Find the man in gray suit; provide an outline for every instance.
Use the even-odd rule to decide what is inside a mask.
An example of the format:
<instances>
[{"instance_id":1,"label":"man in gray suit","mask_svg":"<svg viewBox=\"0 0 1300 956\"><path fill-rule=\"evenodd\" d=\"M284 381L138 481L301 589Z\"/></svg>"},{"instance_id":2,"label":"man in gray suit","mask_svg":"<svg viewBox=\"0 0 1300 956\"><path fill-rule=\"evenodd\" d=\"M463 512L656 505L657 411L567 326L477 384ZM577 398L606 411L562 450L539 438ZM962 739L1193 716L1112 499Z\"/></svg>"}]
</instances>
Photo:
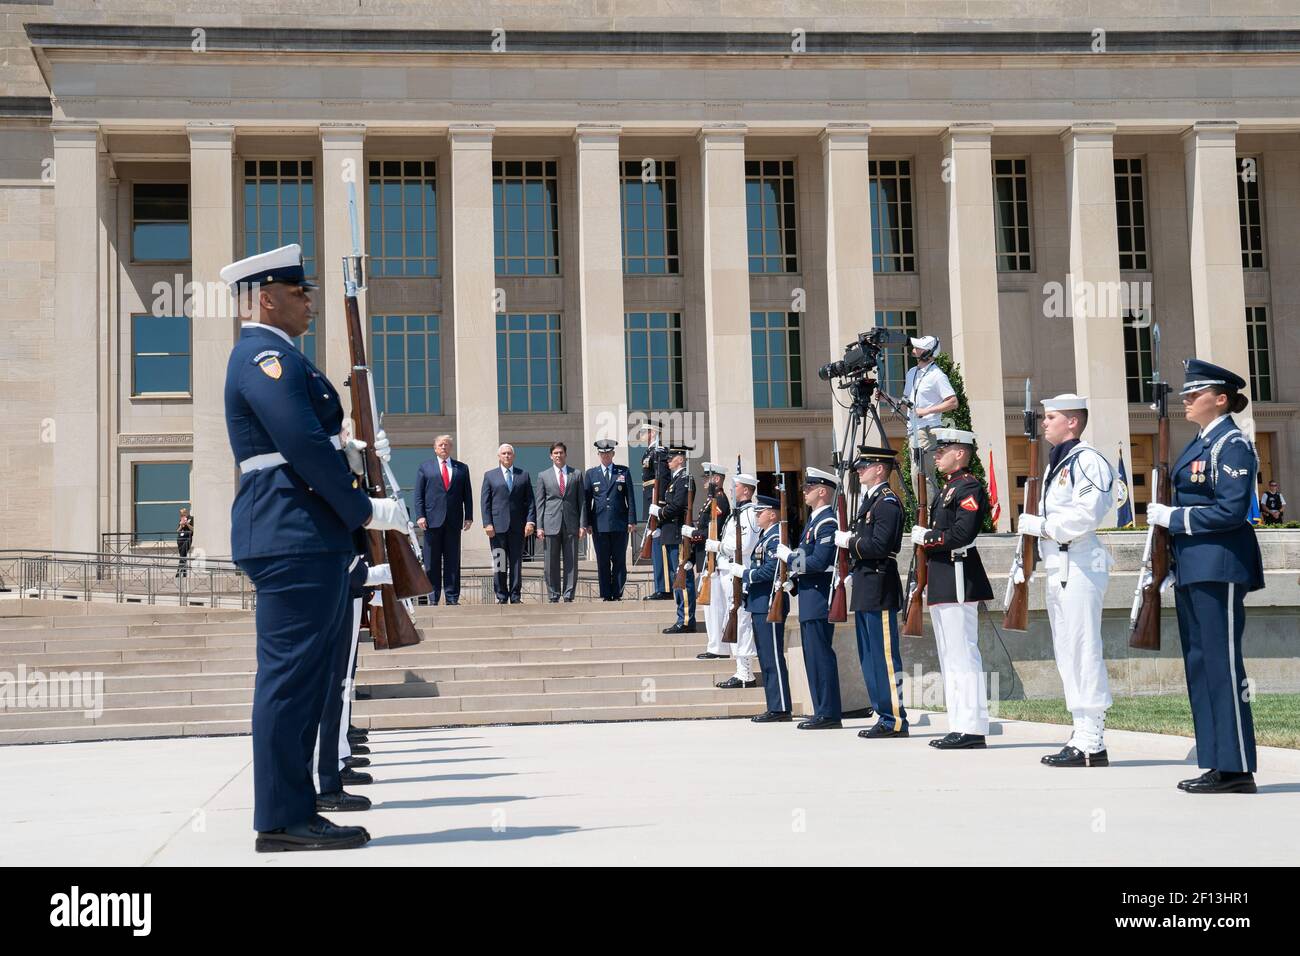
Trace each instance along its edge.
<instances>
[{"instance_id":1,"label":"man in gray suit","mask_svg":"<svg viewBox=\"0 0 1300 956\"><path fill-rule=\"evenodd\" d=\"M563 442L555 442L549 450L553 466L541 472L535 485L535 509L537 524L537 537L543 541L545 574L550 603L555 603L561 598L561 561L563 561L563 600L573 602L577 580L577 539L584 536L587 522L586 505L582 475L566 465L567 449Z\"/></svg>"}]
</instances>

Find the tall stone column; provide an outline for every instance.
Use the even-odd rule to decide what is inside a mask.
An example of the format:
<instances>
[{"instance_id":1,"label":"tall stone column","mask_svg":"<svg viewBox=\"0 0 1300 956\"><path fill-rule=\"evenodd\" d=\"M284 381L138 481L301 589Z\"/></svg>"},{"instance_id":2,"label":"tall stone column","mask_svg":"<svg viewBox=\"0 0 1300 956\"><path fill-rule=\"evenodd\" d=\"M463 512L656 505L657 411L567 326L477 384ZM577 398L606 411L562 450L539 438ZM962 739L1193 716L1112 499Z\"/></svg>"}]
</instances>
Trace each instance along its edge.
<instances>
[{"instance_id":1,"label":"tall stone column","mask_svg":"<svg viewBox=\"0 0 1300 956\"><path fill-rule=\"evenodd\" d=\"M1090 413L1086 439L1114 464L1121 446L1131 462L1123 333L1124 316L1119 299L1120 277L1114 181L1113 123L1085 123L1074 125L1062 135L1065 148L1076 392L1089 397ZM1042 397L1052 390L1050 386L1039 389ZM1113 512L1102 524L1112 525Z\"/></svg>"},{"instance_id":2,"label":"tall stone column","mask_svg":"<svg viewBox=\"0 0 1300 956\"><path fill-rule=\"evenodd\" d=\"M454 318L456 428L455 456L470 467L472 488L477 496L482 474L496 463L496 450L499 444L497 380L496 319L494 308L495 270L493 246L494 212L492 182L492 125L453 124L449 131L450 151L451 223L450 272ZM462 540L465 560L486 564L489 555L485 536L472 530ZM482 525L476 509L476 525Z\"/></svg>"},{"instance_id":3,"label":"tall stone column","mask_svg":"<svg viewBox=\"0 0 1300 956\"><path fill-rule=\"evenodd\" d=\"M191 269L195 292L192 326L193 448L191 486L195 530L194 549L211 557L231 554L230 515L238 480L227 433L224 406L225 371L238 326L232 301L219 271L234 259L233 182L234 125L192 123L187 126L190 146Z\"/></svg>"},{"instance_id":4,"label":"tall stone column","mask_svg":"<svg viewBox=\"0 0 1300 956\"><path fill-rule=\"evenodd\" d=\"M574 137L576 146L578 243L577 260L582 358L583 448L577 462L594 462L593 442L602 437L617 440L616 460L627 465L626 377L621 230L621 185L619 167L619 126L600 124L578 124Z\"/></svg>"},{"instance_id":5,"label":"tall stone column","mask_svg":"<svg viewBox=\"0 0 1300 956\"><path fill-rule=\"evenodd\" d=\"M823 160L827 234L826 247L830 361L842 358L844 345L865 328L874 323L875 306L871 238L871 219L868 150L869 124L830 123L820 136ZM837 401L832 408L836 441L842 445L848 424L848 410ZM872 443L880 442L880 436L873 431L867 440Z\"/></svg>"},{"instance_id":6,"label":"tall stone column","mask_svg":"<svg viewBox=\"0 0 1300 956\"><path fill-rule=\"evenodd\" d=\"M322 254L318 268L321 288L317 296L318 313L323 317L323 335L318 333L318 342L323 342L323 369L338 389L346 412L351 413L351 392L342 386L351 364L344 306L342 257L351 253L353 244L349 206L349 184L355 189L359 238L365 251L365 203L367 174L364 155L365 123L327 123L320 126L322 154L321 186L322 192ZM359 310L364 328L367 318L364 292L359 298Z\"/></svg>"},{"instance_id":7,"label":"tall stone column","mask_svg":"<svg viewBox=\"0 0 1300 956\"><path fill-rule=\"evenodd\" d=\"M978 438L978 453L987 468L988 452L992 449L1003 508L997 531L1009 531L1014 491L1008 480L998 288L994 250L994 221L991 156L991 123L955 123L943 137L947 164L948 254L949 286L952 335L951 354L962 367L972 426Z\"/></svg>"},{"instance_id":8,"label":"tall stone column","mask_svg":"<svg viewBox=\"0 0 1300 956\"><path fill-rule=\"evenodd\" d=\"M1227 368L1249 380L1249 368L1237 190L1237 178L1241 173L1236 156L1236 121L1198 121L1183 135L1188 215L1193 319L1197 357ZM1249 406L1245 414L1237 417L1253 438L1253 420Z\"/></svg>"},{"instance_id":9,"label":"tall stone column","mask_svg":"<svg viewBox=\"0 0 1300 956\"><path fill-rule=\"evenodd\" d=\"M714 461L730 462L738 452L744 462L755 462L755 435L750 324L744 136L744 124L706 124L700 131L703 226L703 269L710 456Z\"/></svg>"},{"instance_id":10,"label":"tall stone column","mask_svg":"<svg viewBox=\"0 0 1300 956\"><path fill-rule=\"evenodd\" d=\"M58 345L52 422L36 437L53 442L53 488L52 545L55 549L88 552L99 551L97 468L95 459L99 445L98 375L100 340L99 332L98 285L99 192L98 127L95 123L56 121L52 124L54 159L55 249L54 320L53 341Z\"/></svg>"}]
</instances>

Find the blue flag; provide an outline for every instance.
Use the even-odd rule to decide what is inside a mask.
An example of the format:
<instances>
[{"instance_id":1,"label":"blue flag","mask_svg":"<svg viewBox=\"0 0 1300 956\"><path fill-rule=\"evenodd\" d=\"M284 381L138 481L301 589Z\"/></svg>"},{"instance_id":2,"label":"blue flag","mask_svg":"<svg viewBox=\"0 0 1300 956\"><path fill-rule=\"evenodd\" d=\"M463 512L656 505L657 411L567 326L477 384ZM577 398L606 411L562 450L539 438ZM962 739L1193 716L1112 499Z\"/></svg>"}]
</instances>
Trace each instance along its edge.
<instances>
[{"instance_id":1,"label":"blue flag","mask_svg":"<svg viewBox=\"0 0 1300 956\"><path fill-rule=\"evenodd\" d=\"M1135 527L1133 508L1128 479L1124 462L1121 444L1119 451L1118 466L1118 479L1116 485L1115 494L1118 528L1127 529Z\"/></svg>"},{"instance_id":2,"label":"blue flag","mask_svg":"<svg viewBox=\"0 0 1300 956\"><path fill-rule=\"evenodd\" d=\"M1250 508L1248 512L1248 522L1254 526L1258 526L1262 524L1262 518L1257 491L1252 491L1251 502Z\"/></svg>"}]
</instances>

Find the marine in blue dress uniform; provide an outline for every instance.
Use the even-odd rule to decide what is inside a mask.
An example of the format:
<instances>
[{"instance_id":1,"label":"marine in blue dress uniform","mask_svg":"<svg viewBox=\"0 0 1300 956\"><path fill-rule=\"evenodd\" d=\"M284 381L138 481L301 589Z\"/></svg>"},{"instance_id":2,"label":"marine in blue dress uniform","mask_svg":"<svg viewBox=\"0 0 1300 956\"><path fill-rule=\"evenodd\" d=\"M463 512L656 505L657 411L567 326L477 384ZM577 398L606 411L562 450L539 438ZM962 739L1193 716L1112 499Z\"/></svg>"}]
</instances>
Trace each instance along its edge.
<instances>
[{"instance_id":1,"label":"marine in blue dress uniform","mask_svg":"<svg viewBox=\"0 0 1300 956\"><path fill-rule=\"evenodd\" d=\"M349 467L340 435L344 412L332 383L293 345L292 337L306 332L313 315L298 245L291 245L228 265L220 275L232 287L243 326L228 363L224 398L228 437L242 476L232 508L232 556L256 588L257 669L252 720L254 760L254 823L259 851L349 848L363 845L370 837L362 827L336 827L317 813L311 763L348 602L348 569L356 552L353 534L360 528L405 530L408 520L399 502L367 497Z\"/></svg>"},{"instance_id":2,"label":"marine in blue dress uniform","mask_svg":"<svg viewBox=\"0 0 1300 956\"><path fill-rule=\"evenodd\" d=\"M1244 594L1264 587L1262 561L1255 531L1248 518L1258 467L1256 453L1231 416L1246 409L1245 380L1229 370L1198 359L1185 361L1185 383L1181 391L1186 419L1200 426L1200 432L1186 447L1171 468L1172 505L1149 504L1147 522L1168 528L1171 537L1179 634L1193 716L1198 764L1207 771L1200 778L1182 781L1178 788L1191 793L1255 792L1256 749L1250 703L1250 688L1243 664Z\"/></svg>"},{"instance_id":3,"label":"marine in blue dress uniform","mask_svg":"<svg viewBox=\"0 0 1300 956\"><path fill-rule=\"evenodd\" d=\"M836 544L847 549L852 563L850 609L854 611L859 658L873 708L879 717L876 724L859 732L859 736L870 739L908 736L908 721L901 694L903 673L897 615L902 605L902 590L896 557L902 544L904 512L901 501L889 484L890 473L896 462L897 451L888 448L860 445L855 465L864 494L853 528L835 533Z\"/></svg>"},{"instance_id":4,"label":"marine in blue dress uniform","mask_svg":"<svg viewBox=\"0 0 1300 956\"><path fill-rule=\"evenodd\" d=\"M779 622L772 623L767 621L774 584L778 570L777 548L779 544L779 499L756 494L753 506L754 516L759 529L759 536L746 560L738 560L730 565L730 572L744 590L744 612L751 616L755 645L765 691L767 711L752 718L753 722L787 722L791 720L791 703L784 642L785 614ZM788 602L783 607L788 615Z\"/></svg>"},{"instance_id":5,"label":"marine in blue dress uniform","mask_svg":"<svg viewBox=\"0 0 1300 956\"><path fill-rule=\"evenodd\" d=\"M661 534L657 544L665 569L665 580L669 586L673 585L678 565L683 526L689 518L688 508L693 482L687 467L688 446L674 446L669 448L668 468L671 474L663 504L657 507ZM693 564L685 570L685 589L673 589L676 602L676 623L663 631L670 634L696 631L696 588ZM692 550L687 550L687 562L691 563Z\"/></svg>"},{"instance_id":6,"label":"marine in blue dress uniform","mask_svg":"<svg viewBox=\"0 0 1300 956\"><path fill-rule=\"evenodd\" d=\"M584 491L587 496L588 529L594 543L601 599L607 601L621 601L626 581L626 564L629 536L637 521L634 484L629 467L612 462L618 441L601 438L594 443L601 464L587 470L584 480Z\"/></svg>"},{"instance_id":7,"label":"marine in blue dress uniform","mask_svg":"<svg viewBox=\"0 0 1300 956\"><path fill-rule=\"evenodd\" d=\"M803 487L804 500L811 512L797 549L778 547L778 557L788 562L799 604L799 616L803 654L813 707L813 717L798 723L798 729L834 729L842 726L842 711L837 661L833 647L834 625L828 621L832 571L837 551L834 538L839 520L831 508L833 493L839 482L834 474L810 466L806 471Z\"/></svg>"}]
</instances>

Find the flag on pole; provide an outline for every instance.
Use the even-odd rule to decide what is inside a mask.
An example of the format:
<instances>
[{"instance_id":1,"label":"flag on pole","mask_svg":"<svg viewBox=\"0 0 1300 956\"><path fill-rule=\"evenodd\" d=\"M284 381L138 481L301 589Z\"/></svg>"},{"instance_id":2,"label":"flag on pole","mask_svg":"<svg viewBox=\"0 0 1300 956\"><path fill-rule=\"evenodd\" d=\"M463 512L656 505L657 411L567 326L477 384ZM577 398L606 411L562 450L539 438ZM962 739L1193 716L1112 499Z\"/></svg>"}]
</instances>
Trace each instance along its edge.
<instances>
[{"instance_id":1,"label":"flag on pole","mask_svg":"<svg viewBox=\"0 0 1300 956\"><path fill-rule=\"evenodd\" d=\"M1262 523L1262 516L1260 508L1257 490L1252 491L1250 508L1247 517L1249 523L1254 526L1260 526Z\"/></svg>"},{"instance_id":2,"label":"flag on pole","mask_svg":"<svg viewBox=\"0 0 1300 956\"><path fill-rule=\"evenodd\" d=\"M1117 523L1119 528L1124 529L1135 528L1135 522L1132 501L1129 488L1129 482L1123 458L1123 447L1122 442L1119 447L1118 464L1118 478L1115 489L1115 501L1117 509Z\"/></svg>"},{"instance_id":3,"label":"flag on pole","mask_svg":"<svg viewBox=\"0 0 1300 956\"><path fill-rule=\"evenodd\" d=\"M992 522L996 526L1000 516L1001 508L999 500L996 474L994 463L992 449L989 454L988 476L989 474L989 491L991 515Z\"/></svg>"}]
</instances>

